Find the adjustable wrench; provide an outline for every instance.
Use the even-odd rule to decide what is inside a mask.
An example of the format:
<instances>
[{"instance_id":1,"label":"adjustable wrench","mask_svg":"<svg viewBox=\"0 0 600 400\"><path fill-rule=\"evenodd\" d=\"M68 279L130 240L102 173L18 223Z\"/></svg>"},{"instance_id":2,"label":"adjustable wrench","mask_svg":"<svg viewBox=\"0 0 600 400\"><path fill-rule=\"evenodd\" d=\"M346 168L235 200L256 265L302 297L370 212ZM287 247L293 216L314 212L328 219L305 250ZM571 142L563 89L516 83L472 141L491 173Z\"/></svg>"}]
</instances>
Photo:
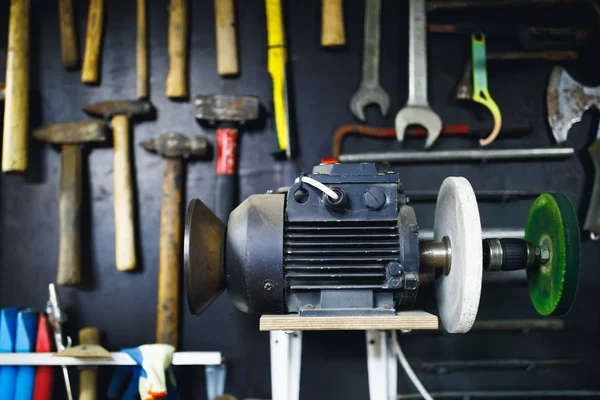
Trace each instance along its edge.
<instances>
[{"instance_id":1,"label":"adjustable wrench","mask_svg":"<svg viewBox=\"0 0 600 400\"><path fill-rule=\"evenodd\" d=\"M403 142L405 131L408 125L420 125L427 129L428 135L425 146L429 148L439 136L442 128L442 122L439 116L430 108L427 98L427 46L426 37L427 33L426 10L426 0L410 0L409 7L409 95L407 103L404 108L400 110L396 116L395 122L397 141Z\"/></svg>"},{"instance_id":2,"label":"adjustable wrench","mask_svg":"<svg viewBox=\"0 0 600 400\"><path fill-rule=\"evenodd\" d=\"M364 46L363 55L362 78L360 85L350 101L350 108L353 114L361 121L365 121L364 109L367 105L374 104L379 106L383 117L387 114L390 102L388 95L380 85L379 80L379 74L380 30L381 6L381 0L366 0L366 6L364 28Z\"/></svg>"}]
</instances>

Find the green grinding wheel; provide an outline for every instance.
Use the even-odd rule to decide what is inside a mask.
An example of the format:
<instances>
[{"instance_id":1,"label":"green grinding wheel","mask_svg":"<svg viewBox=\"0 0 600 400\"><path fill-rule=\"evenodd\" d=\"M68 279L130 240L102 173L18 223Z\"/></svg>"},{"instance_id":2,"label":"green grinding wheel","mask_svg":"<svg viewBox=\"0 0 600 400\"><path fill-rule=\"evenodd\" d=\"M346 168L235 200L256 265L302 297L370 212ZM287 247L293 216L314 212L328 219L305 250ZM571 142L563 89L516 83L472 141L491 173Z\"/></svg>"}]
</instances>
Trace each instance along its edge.
<instances>
[{"instance_id":1,"label":"green grinding wheel","mask_svg":"<svg viewBox=\"0 0 600 400\"><path fill-rule=\"evenodd\" d=\"M550 252L550 257L547 263L527 270L527 275L530 297L534 306L538 313L545 316L566 314L570 309L575 298L578 286L580 266L580 250L579 225L573 205L568 197L559 193L545 193L537 198L530 209L525 231L525 239L537 246L546 246Z\"/></svg>"}]
</instances>

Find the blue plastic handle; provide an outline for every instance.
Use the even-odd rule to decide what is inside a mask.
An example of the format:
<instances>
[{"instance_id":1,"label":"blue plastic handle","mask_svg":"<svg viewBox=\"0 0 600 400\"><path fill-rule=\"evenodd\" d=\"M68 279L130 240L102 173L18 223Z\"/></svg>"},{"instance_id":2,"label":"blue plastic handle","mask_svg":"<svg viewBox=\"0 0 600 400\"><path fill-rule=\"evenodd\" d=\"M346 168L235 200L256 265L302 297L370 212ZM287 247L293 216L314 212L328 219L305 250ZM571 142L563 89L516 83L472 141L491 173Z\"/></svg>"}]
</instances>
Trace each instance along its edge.
<instances>
[{"instance_id":1,"label":"blue plastic handle","mask_svg":"<svg viewBox=\"0 0 600 400\"><path fill-rule=\"evenodd\" d=\"M14 353L16 337L16 331L18 308L12 307L8 307L0 310L0 352L5 353ZM8 399L12 399L14 396L16 381L17 368L12 366L2 366L0 369L0 386L3 396Z\"/></svg>"},{"instance_id":2,"label":"blue plastic handle","mask_svg":"<svg viewBox=\"0 0 600 400\"><path fill-rule=\"evenodd\" d=\"M37 332L38 313L31 309L24 309L18 313L17 320L15 352L20 353L34 352ZM19 366L17 369L15 394L14 395L14 400L31 400L33 397L35 378L35 367L31 366Z\"/></svg>"}]
</instances>

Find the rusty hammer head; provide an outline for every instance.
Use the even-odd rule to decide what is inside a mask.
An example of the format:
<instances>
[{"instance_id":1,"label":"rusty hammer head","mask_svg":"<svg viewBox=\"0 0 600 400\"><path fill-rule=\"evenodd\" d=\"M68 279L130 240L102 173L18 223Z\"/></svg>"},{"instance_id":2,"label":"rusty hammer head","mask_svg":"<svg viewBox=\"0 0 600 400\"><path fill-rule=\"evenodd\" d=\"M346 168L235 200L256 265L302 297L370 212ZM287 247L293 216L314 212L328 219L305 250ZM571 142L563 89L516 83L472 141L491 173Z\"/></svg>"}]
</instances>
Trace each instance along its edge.
<instances>
[{"instance_id":1,"label":"rusty hammer head","mask_svg":"<svg viewBox=\"0 0 600 400\"><path fill-rule=\"evenodd\" d=\"M182 158L186 159L190 157L203 157L207 155L209 151L209 143L205 138L199 137L195 137L189 138L182 134L169 132L162 135L156 138L140 142L140 146L146 150L160 155L166 158Z\"/></svg>"},{"instance_id":2,"label":"rusty hammer head","mask_svg":"<svg viewBox=\"0 0 600 400\"><path fill-rule=\"evenodd\" d=\"M97 143L106 141L108 133L108 128L106 123L102 121L79 121L75 122L57 123L44 126L33 131L33 135L36 140L52 144L60 145L71 144Z\"/></svg>"},{"instance_id":3,"label":"rusty hammer head","mask_svg":"<svg viewBox=\"0 0 600 400\"><path fill-rule=\"evenodd\" d=\"M143 118L152 116L154 109L150 102L141 100L117 100L115 101L109 101L88 105L83 107L83 111L91 115L104 117L104 118L109 119L117 115L123 115L130 119L135 117L139 117Z\"/></svg>"},{"instance_id":4,"label":"rusty hammer head","mask_svg":"<svg viewBox=\"0 0 600 400\"><path fill-rule=\"evenodd\" d=\"M258 97L253 96L237 95L214 94L212 95L203 95L197 96L195 103L196 107L196 118L214 124L217 122L227 122L243 124L247 121L256 120L259 116L260 103Z\"/></svg>"},{"instance_id":5,"label":"rusty hammer head","mask_svg":"<svg viewBox=\"0 0 600 400\"><path fill-rule=\"evenodd\" d=\"M555 67L551 74L547 89L547 106L549 123L555 140L559 143L566 141L570 127L581 120L584 113L589 109L595 107L600 111L600 86L596 87L587 87L582 85L573 78L561 67Z\"/></svg>"}]
</instances>

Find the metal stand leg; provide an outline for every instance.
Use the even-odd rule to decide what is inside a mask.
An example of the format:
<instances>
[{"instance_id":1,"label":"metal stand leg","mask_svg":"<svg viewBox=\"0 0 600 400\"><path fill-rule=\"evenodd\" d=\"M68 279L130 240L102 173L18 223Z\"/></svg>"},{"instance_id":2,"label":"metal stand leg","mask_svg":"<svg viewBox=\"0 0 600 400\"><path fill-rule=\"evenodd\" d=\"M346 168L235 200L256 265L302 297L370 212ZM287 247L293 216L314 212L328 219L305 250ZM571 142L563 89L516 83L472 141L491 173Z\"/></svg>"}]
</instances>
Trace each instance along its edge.
<instances>
[{"instance_id":1,"label":"metal stand leg","mask_svg":"<svg viewBox=\"0 0 600 400\"><path fill-rule=\"evenodd\" d=\"M302 331L287 332L281 331L270 331L270 338L271 362L271 376L272 400L299 400L302 342Z\"/></svg>"},{"instance_id":2,"label":"metal stand leg","mask_svg":"<svg viewBox=\"0 0 600 400\"><path fill-rule=\"evenodd\" d=\"M209 365L205 367L205 372L207 392L207 400L214 400L215 398L224 394L225 387L226 373L226 364L221 364L219 365Z\"/></svg>"},{"instance_id":3,"label":"metal stand leg","mask_svg":"<svg viewBox=\"0 0 600 400\"><path fill-rule=\"evenodd\" d=\"M393 349L391 345L390 332L386 331L366 331L367 360L370 400L395 400L397 397L397 361Z\"/></svg>"}]
</instances>

